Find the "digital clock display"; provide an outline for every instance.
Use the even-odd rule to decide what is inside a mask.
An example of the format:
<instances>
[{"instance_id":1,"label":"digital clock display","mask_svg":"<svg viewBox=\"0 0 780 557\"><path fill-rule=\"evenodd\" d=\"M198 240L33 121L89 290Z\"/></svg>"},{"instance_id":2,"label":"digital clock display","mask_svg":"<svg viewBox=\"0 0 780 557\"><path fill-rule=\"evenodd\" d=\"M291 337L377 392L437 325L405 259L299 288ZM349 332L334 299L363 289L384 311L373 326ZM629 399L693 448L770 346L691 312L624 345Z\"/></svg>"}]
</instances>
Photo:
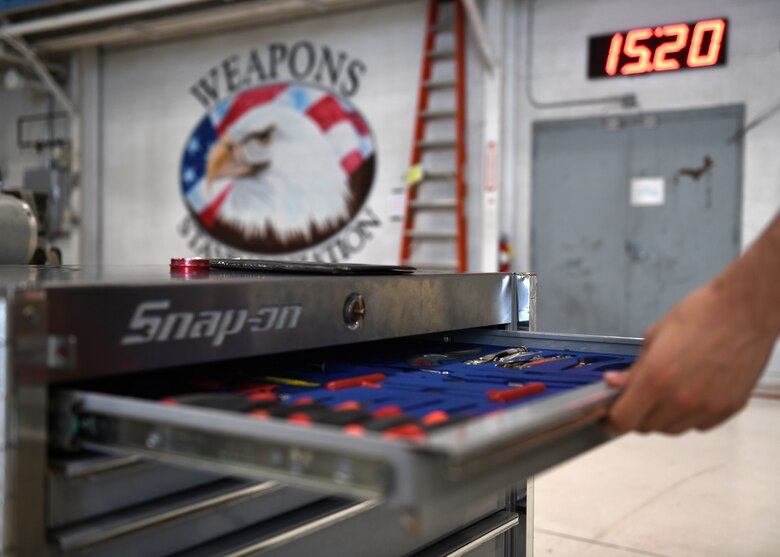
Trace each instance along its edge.
<instances>
[{"instance_id":1,"label":"digital clock display","mask_svg":"<svg viewBox=\"0 0 780 557\"><path fill-rule=\"evenodd\" d=\"M636 75L725 65L727 49L727 19L708 19L690 23L677 23L651 27L644 27L593 37L589 41L589 53L588 78L598 78Z\"/></svg>"}]
</instances>

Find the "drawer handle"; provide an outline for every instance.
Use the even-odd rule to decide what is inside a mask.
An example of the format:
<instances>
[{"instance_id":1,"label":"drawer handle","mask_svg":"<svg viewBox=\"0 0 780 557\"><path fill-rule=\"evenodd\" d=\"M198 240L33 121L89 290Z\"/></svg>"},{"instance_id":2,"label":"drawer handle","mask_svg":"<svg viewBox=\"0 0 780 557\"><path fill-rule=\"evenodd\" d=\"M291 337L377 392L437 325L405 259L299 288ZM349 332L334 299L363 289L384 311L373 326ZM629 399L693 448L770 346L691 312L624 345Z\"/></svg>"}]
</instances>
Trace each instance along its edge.
<instances>
[{"instance_id":1,"label":"drawer handle","mask_svg":"<svg viewBox=\"0 0 780 557\"><path fill-rule=\"evenodd\" d=\"M465 555L509 530L519 524L519 517L516 515L510 519L491 530L487 532L463 546L450 553L446 554L446 557L460 557Z\"/></svg>"},{"instance_id":2,"label":"drawer handle","mask_svg":"<svg viewBox=\"0 0 780 557\"><path fill-rule=\"evenodd\" d=\"M87 458L80 460L63 463L59 468L55 463L54 467L60 469L63 477L72 480L110 472L121 469L124 469L147 462L138 455L128 455L126 456L115 456L100 458Z\"/></svg>"},{"instance_id":3,"label":"drawer handle","mask_svg":"<svg viewBox=\"0 0 780 557\"><path fill-rule=\"evenodd\" d=\"M378 500L366 500L355 504L333 513L307 523L252 545L244 547L225 556L226 557L243 557L275 549L340 522L368 511L376 507L380 504Z\"/></svg>"},{"instance_id":4,"label":"drawer handle","mask_svg":"<svg viewBox=\"0 0 780 557\"><path fill-rule=\"evenodd\" d=\"M54 532L53 536L60 550L64 552L80 550L92 545L104 542L195 513L231 503L247 497L257 496L274 492L282 488L282 485L271 481L267 481L245 487L165 510L159 513L136 517L118 518L115 524L102 524L98 521L89 523L83 526L66 527Z\"/></svg>"}]
</instances>

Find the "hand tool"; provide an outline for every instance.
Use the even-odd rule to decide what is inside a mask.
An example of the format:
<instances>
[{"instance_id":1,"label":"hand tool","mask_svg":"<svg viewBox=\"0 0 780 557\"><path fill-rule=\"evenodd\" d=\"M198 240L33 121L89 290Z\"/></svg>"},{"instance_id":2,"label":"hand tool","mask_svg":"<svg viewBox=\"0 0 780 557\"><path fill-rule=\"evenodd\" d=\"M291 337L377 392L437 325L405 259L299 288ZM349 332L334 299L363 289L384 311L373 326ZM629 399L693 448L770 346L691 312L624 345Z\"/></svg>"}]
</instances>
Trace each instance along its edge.
<instances>
[{"instance_id":1,"label":"hand tool","mask_svg":"<svg viewBox=\"0 0 780 557\"><path fill-rule=\"evenodd\" d=\"M265 383L267 384L260 383L256 384L246 384L230 390L236 394L248 394L270 392L274 392L279 390L279 385L275 384Z\"/></svg>"},{"instance_id":2,"label":"hand tool","mask_svg":"<svg viewBox=\"0 0 780 557\"><path fill-rule=\"evenodd\" d=\"M633 360L629 362L611 364L607 364L593 370L597 372L614 371L619 371L624 370L630 368L633 364Z\"/></svg>"},{"instance_id":3,"label":"hand tool","mask_svg":"<svg viewBox=\"0 0 780 557\"><path fill-rule=\"evenodd\" d=\"M416 366L424 366L435 367L441 365L446 361L452 360L479 353L482 350L478 348L474 348L442 353L428 353L411 357L407 361L408 364Z\"/></svg>"},{"instance_id":4,"label":"hand tool","mask_svg":"<svg viewBox=\"0 0 780 557\"><path fill-rule=\"evenodd\" d=\"M316 421L322 418L329 416L333 411L331 408L324 404L318 403L307 403L309 404L291 405L282 405L269 411L270 414L275 417L288 417L293 414L298 413L305 414Z\"/></svg>"},{"instance_id":5,"label":"hand tool","mask_svg":"<svg viewBox=\"0 0 780 557\"><path fill-rule=\"evenodd\" d=\"M307 425L313 422L319 422L329 418L335 411L326 405L318 403L304 403L297 405L293 404L273 406L265 409L256 409L250 413L255 417L268 417L285 418L296 423L303 425Z\"/></svg>"},{"instance_id":6,"label":"hand tool","mask_svg":"<svg viewBox=\"0 0 780 557\"><path fill-rule=\"evenodd\" d=\"M350 424L344 427L343 432L348 435L361 436L367 431L384 431L401 426L410 425L414 425L414 419L408 416L393 417L377 419L373 419L361 424Z\"/></svg>"},{"instance_id":7,"label":"hand tool","mask_svg":"<svg viewBox=\"0 0 780 557\"><path fill-rule=\"evenodd\" d=\"M361 424L369 421L374 418L372 414L364 410L353 409L351 410L337 410L328 416L318 420L320 423L334 425L345 426L351 424Z\"/></svg>"},{"instance_id":8,"label":"hand tool","mask_svg":"<svg viewBox=\"0 0 780 557\"><path fill-rule=\"evenodd\" d=\"M261 379L271 382L285 385L301 387L317 387L322 386L318 383L313 382L296 379L281 377L264 377Z\"/></svg>"},{"instance_id":9,"label":"hand tool","mask_svg":"<svg viewBox=\"0 0 780 557\"><path fill-rule=\"evenodd\" d=\"M247 397L250 401L258 403L261 402L271 402L276 403L280 402L280 397L275 394L266 392L260 392L258 393L253 393L248 395Z\"/></svg>"},{"instance_id":10,"label":"hand tool","mask_svg":"<svg viewBox=\"0 0 780 557\"><path fill-rule=\"evenodd\" d=\"M351 400L349 401L345 401L338 404L333 408L336 410L358 410L362 409L362 405L356 401Z\"/></svg>"},{"instance_id":11,"label":"hand tool","mask_svg":"<svg viewBox=\"0 0 780 557\"><path fill-rule=\"evenodd\" d=\"M567 367L563 368L563 370L567 370L571 369L580 368L590 365L598 363L615 362L619 362L623 358L606 356L591 355L579 357L576 363Z\"/></svg>"},{"instance_id":12,"label":"hand tool","mask_svg":"<svg viewBox=\"0 0 780 557\"><path fill-rule=\"evenodd\" d=\"M413 371L418 371L422 372L431 373L439 375L450 375L451 373L450 371L444 370L422 369L417 369Z\"/></svg>"},{"instance_id":13,"label":"hand tool","mask_svg":"<svg viewBox=\"0 0 780 557\"><path fill-rule=\"evenodd\" d=\"M307 426L312 424L314 420L308 414L300 412L290 414L287 418L287 421L294 424Z\"/></svg>"},{"instance_id":14,"label":"hand tool","mask_svg":"<svg viewBox=\"0 0 780 557\"><path fill-rule=\"evenodd\" d=\"M511 378L505 371L507 377L497 379L493 378L485 379L479 377L459 378L411 372L407 374L391 376L386 383L386 387L404 391L408 390L425 393L439 393L458 394L464 396L472 396L481 397L486 388L499 387Z\"/></svg>"},{"instance_id":15,"label":"hand tool","mask_svg":"<svg viewBox=\"0 0 780 557\"><path fill-rule=\"evenodd\" d=\"M454 416L450 415L446 421L438 421L434 423L424 423L425 417L423 419L423 425L425 426L426 430L431 431L457 424L468 420L473 417L473 415L467 414L459 414Z\"/></svg>"},{"instance_id":16,"label":"hand tool","mask_svg":"<svg viewBox=\"0 0 780 557\"><path fill-rule=\"evenodd\" d=\"M477 365L486 363L510 361L519 357L535 354L539 353L531 351L526 346L518 346L520 347L510 348L497 352L484 355L480 357L463 362L464 364L471 365Z\"/></svg>"},{"instance_id":17,"label":"hand tool","mask_svg":"<svg viewBox=\"0 0 780 557\"><path fill-rule=\"evenodd\" d=\"M390 428L383 432L383 438L390 440L395 439L402 439L421 440L426 437L426 432L419 424L409 423Z\"/></svg>"},{"instance_id":18,"label":"hand tool","mask_svg":"<svg viewBox=\"0 0 780 557\"><path fill-rule=\"evenodd\" d=\"M488 398L493 402L505 403L543 393L547 391L547 387L542 383L530 383L524 386L505 390L493 390L487 391Z\"/></svg>"},{"instance_id":19,"label":"hand tool","mask_svg":"<svg viewBox=\"0 0 780 557\"><path fill-rule=\"evenodd\" d=\"M370 384L381 382L387 380L387 375L380 373L375 373L366 375L331 381L325 384L324 387L329 390L338 390L355 387L367 386Z\"/></svg>"},{"instance_id":20,"label":"hand tool","mask_svg":"<svg viewBox=\"0 0 780 557\"><path fill-rule=\"evenodd\" d=\"M366 422L361 424L366 430L373 431L383 431L398 426L408 424L414 422L414 418L404 415L400 416L380 418L375 418Z\"/></svg>"},{"instance_id":21,"label":"hand tool","mask_svg":"<svg viewBox=\"0 0 780 557\"><path fill-rule=\"evenodd\" d=\"M440 410L436 410L427 414L420 420L423 425L429 426L433 426L437 424L447 422L450 418L447 412Z\"/></svg>"},{"instance_id":22,"label":"hand tool","mask_svg":"<svg viewBox=\"0 0 780 557\"><path fill-rule=\"evenodd\" d=\"M546 357L542 356L537 356L524 360L511 361L497 364L498 367L512 369L523 369L556 361L566 359L572 358L575 356L560 354Z\"/></svg>"},{"instance_id":23,"label":"hand tool","mask_svg":"<svg viewBox=\"0 0 780 557\"><path fill-rule=\"evenodd\" d=\"M372 412L372 416L378 419L386 418L403 416L404 414L403 410L399 407L395 405L388 405L376 409Z\"/></svg>"},{"instance_id":24,"label":"hand tool","mask_svg":"<svg viewBox=\"0 0 780 557\"><path fill-rule=\"evenodd\" d=\"M362 424L375 418L372 414L363 410L332 410L331 412L317 411L313 412L307 411L297 411L292 413L287 416L287 420L302 425L308 425L314 422L322 424L341 426L346 426L352 424Z\"/></svg>"},{"instance_id":25,"label":"hand tool","mask_svg":"<svg viewBox=\"0 0 780 557\"><path fill-rule=\"evenodd\" d=\"M178 404L239 412L246 412L258 409L264 409L278 404L278 398L268 392L262 400L230 394L210 393L197 393L194 394L163 398L160 402L170 405L178 405Z\"/></svg>"}]
</instances>

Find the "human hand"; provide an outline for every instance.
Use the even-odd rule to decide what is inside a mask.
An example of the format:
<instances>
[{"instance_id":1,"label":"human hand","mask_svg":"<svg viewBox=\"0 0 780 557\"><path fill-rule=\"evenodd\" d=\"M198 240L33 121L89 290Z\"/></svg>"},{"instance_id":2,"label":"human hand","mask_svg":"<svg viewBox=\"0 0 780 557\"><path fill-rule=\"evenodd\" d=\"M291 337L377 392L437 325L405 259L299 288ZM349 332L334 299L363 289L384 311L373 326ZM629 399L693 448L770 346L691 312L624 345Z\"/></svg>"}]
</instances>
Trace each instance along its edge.
<instances>
[{"instance_id":1,"label":"human hand","mask_svg":"<svg viewBox=\"0 0 780 557\"><path fill-rule=\"evenodd\" d=\"M627 372L607 372L604 377L607 384L624 391L611 408L606 426L615 433L635 430L642 432L657 431L676 435L692 428L707 430L719 424L743 408L768 359L777 333L758 326L747 307L728 290L728 284L721 283L709 284L694 291L647 331L644 345L636 363Z\"/></svg>"}]
</instances>

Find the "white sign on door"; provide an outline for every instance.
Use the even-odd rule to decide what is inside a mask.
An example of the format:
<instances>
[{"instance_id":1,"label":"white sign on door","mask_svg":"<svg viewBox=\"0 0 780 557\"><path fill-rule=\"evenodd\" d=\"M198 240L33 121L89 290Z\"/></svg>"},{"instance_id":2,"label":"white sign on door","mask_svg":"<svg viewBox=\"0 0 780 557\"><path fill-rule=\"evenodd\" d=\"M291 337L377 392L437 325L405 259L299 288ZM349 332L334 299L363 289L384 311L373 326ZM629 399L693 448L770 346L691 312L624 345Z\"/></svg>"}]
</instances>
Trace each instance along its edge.
<instances>
[{"instance_id":1,"label":"white sign on door","mask_svg":"<svg viewBox=\"0 0 780 557\"><path fill-rule=\"evenodd\" d=\"M630 184L630 204L635 207L658 206L664 205L665 201L665 179L662 177L636 177L631 179Z\"/></svg>"}]
</instances>

